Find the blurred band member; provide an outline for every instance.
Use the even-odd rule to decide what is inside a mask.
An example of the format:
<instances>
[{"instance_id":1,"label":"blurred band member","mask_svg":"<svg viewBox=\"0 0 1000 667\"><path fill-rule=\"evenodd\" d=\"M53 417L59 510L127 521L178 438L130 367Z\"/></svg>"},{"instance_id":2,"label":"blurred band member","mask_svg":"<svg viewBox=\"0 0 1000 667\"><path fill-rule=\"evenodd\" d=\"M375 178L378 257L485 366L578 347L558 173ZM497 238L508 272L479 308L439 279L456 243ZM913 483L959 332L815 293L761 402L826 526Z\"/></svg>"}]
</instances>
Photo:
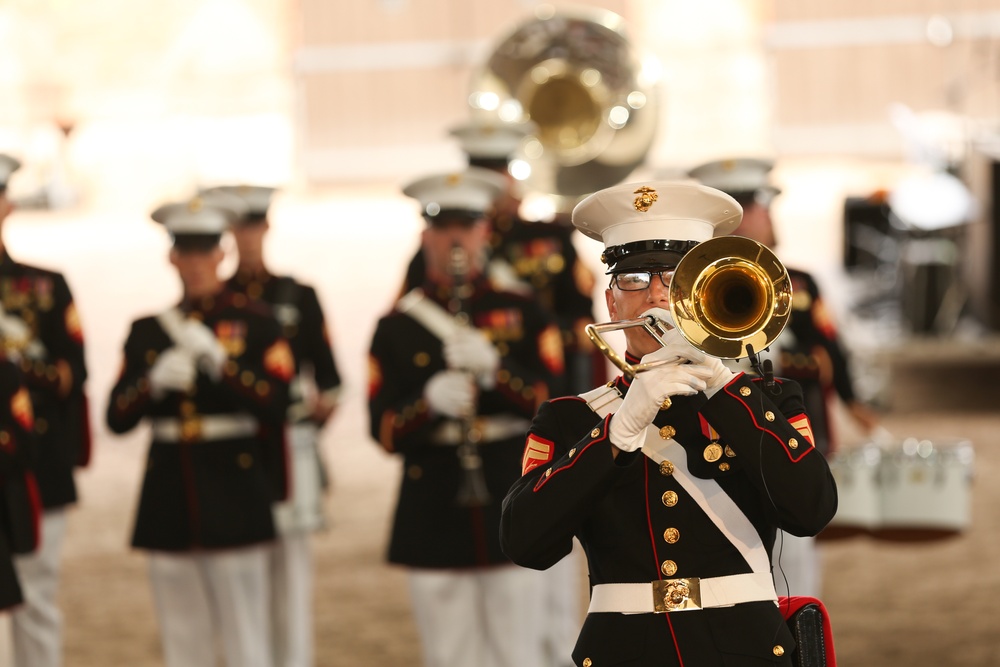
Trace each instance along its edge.
<instances>
[{"instance_id":1,"label":"blurred band member","mask_svg":"<svg viewBox=\"0 0 1000 667\"><path fill-rule=\"evenodd\" d=\"M78 500L73 470L88 463L90 456L90 434L84 385L87 375L80 319L67 282L61 274L19 263L10 257L0 239L0 334L8 358L18 362L33 405L35 433L38 441L31 465L38 483L43 509L40 542L37 550L17 558L15 562L26 602L12 614L14 654L17 666L52 667L62 664L62 615L58 605L58 588L61 550L66 528L66 509ZM20 166L16 160L0 154L0 232L14 207L6 195L7 178Z\"/></svg>"},{"instance_id":2,"label":"blurred band member","mask_svg":"<svg viewBox=\"0 0 1000 667\"><path fill-rule=\"evenodd\" d=\"M274 190L268 187L240 185L214 188L201 193L209 201L222 195L238 197L244 205L232 228L239 257L238 269L226 284L231 291L268 304L281 325L296 360L297 374L291 385L291 405L288 411L290 459L288 500L275 505L275 520L278 536L271 562L272 628L276 667L311 667L314 663L314 627L312 611L313 568L310 535L325 526L323 495L329 479L323 463L319 442L320 430L335 412L341 387L341 379L333 354L324 314L315 289L289 276L275 275L269 271L264 258L264 241L270 226L268 214Z\"/></svg>"},{"instance_id":3,"label":"blurred band member","mask_svg":"<svg viewBox=\"0 0 1000 667\"><path fill-rule=\"evenodd\" d=\"M539 608L535 591L538 577L511 564L499 548L499 522L502 499L519 474L525 431L532 415L564 368L560 333L551 318L532 299L495 289L484 274L489 233L488 210L505 185L491 171L471 168L463 172L423 178L407 186L403 192L419 201L427 225L421 237L426 269L421 285L405 294L378 323L370 349L369 404L372 436L386 451L403 457L403 471L388 553L389 562L409 567L410 593L426 667L534 667L544 664L536 637ZM379 270L359 276L360 280L381 280ZM463 495L461 491L478 488L486 493Z\"/></svg>"},{"instance_id":4,"label":"blurred band member","mask_svg":"<svg viewBox=\"0 0 1000 667\"><path fill-rule=\"evenodd\" d=\"M183 298L177 306L134 322L125 344L123 369L110 397L106 421L114 433L126 433L147 417L153 430L131 545L149 552L150 575L166 664L170 667L215 667L215 642L220 641L228 667L272 667L268 612L268 557L275 534L271 504L286 491L275 486L283 476L284 453L281 436L295 362L278 324L267 308L227 289L216 272L224 255L218 241L234 217L231 211L195 201L161 206L151 216L166 226L174 241L169 255L183 285Z\"/></svg>"}]
</instances>

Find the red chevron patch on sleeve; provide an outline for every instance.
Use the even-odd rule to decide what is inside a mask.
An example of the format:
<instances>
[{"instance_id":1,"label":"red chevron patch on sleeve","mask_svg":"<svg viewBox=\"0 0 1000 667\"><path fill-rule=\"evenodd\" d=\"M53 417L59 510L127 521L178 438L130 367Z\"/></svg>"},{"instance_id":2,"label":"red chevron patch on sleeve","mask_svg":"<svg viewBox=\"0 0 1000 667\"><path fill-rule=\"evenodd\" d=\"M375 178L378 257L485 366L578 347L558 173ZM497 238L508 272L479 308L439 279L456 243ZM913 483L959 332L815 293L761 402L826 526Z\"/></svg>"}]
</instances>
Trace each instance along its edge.
<instances>
[{"instance_id":1,"label":"red chevron patch on sleeve","mask_svg":"<svg viewBox=\"0 0 1000 667\"><path fill-rule=\"evenodd\" d=\"M815 445L815 441L811 424L807 415L805 413L790 419L789 422L801 435L807 439L810 444Z\"/></svg>"},{"instance_id":2,"label":"red chevron patch on sleeve","mask_svg":"<svg viewBox=\"0 0 1000 667\"><path fill-rule=\"evenodd\" d=\"M534 435L529 435L527 439L522 461L522 475L526 474L537 467L548 463L552 460L553 456L554 447L552 442L539 438Z\"/></svg>"}]
</instances>

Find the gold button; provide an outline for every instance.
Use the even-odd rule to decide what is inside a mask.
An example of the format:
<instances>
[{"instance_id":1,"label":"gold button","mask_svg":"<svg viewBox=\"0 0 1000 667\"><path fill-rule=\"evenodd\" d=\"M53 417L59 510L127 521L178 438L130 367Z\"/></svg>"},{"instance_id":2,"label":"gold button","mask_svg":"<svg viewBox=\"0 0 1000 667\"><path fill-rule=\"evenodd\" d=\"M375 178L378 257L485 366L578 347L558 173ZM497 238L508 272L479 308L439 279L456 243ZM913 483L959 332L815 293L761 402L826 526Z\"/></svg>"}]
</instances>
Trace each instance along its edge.
<instances>
[{"instance_id":1,"label":"gold button","mask_svg":"<svg viewBox=\"0 0 1000 667\"><path fill-rule=\"evenodd\" d=\"M253 464L253 459L252 455L246 452L244 452L239 454L238 460L238 464L241 468L245 469L249 469Z\"/></svg>"},{"instance_id":2,"label":"gold button","mask_svg":"<svg viewBox=\"0 0 1000 667\"><path fill-rule=\"evenodd\" d=\"M37 433L41 434L45 434L48 430L48 424L46 420L41 418L37 418L35 422L35 429Z\"/></svg>"},{"instance_id":3,"label":"gold button","mask_svg":"<svg viewBox=\"0 0 1000 667\"><path fill-rule=\"evenodd\" d=\"M237 293L233 297L232 301L234 306L238 308L244 308L247 304L247 298L245 295Z\"/></svg>"},{"instance_id":4,"label":"gold button","mask_svg":"<svg viewBox=\"0 0 1000 667\"><path fill-rule=\"evenodd\" d=\"M584 659L582 663L582 667L592 667L592 661L589 657Z\"/></svg>"},{"instance_id":5,"label":"gold button","mask_svg":"<svg viewBox=\"0 0 1000 667\"><path fill-rule=\"evenodd\" d=\"M678 542L680 538L679 530L673 527L665 529L663 536L665 541L669 544L674 544Z\"/></svg>"},{"instance_id":6,"label":"gold button","mask_svg":"<svg viewBox=\"0 0 1000 667\"><path fill-rule=\"evenodd\" d=\"M722 447L716 442L712 442L705 447L703 454L705 461L712 462L718 461L722 457L723 451Z\"/></svg>"},{"instance_id":7,"label":"gold button","mask_svg":"<svg viewBox=\"0 0 1000 667\"><path fill-rule=\"evenodd\" d=\"M659 468L661 475L665 476L669 476L673 474L675 469L674 464L668 460L664 460L666 461L661 462Z\"/></svg>"},{"instance_id":8,"label":"gold button","mask_svg":"<svg viewBox=\"0 0 1000 667\"><path fill-rule=\"evenodd\" d=\"M788 446L792 449L796 449L799 445L798 441L794 438L790 438L788 442Z\"/></svg>"},{"instance_id":9,"label":"gold button","mask_svg":"<svg viewBox=\"0 0 1000 667\"><path fill-rule=\"evenodd\" d=\"M511 376L509 371L505 370L501 370L497 372L497 380L502 383L506 383L510 380Z\"/></svg>"},{"instance_id":10,"label":"gold button","mask_svg":"<svg viewBox=\"0 0 1000 667\"><path fill-rule=\"evenodd\" d=\"M6 431L0 431L0 444L5 446L9 444L10 440L10 434Z\"/></svg>"},{"instance_id":11,"label":"gold button","mask_svg":"<svg viewBox=\"0 0 1000 667\"><path fill-rule=\"evenodd\" d=\"M664 575L669 577L674 575L677 572L678 568L677 564L671 560L665 560L661 565L661 571Z\"/></svg>"},{"instance_id":12,"label":"gold button","mask_svg":"<svg viewBox=\"0 0 1000 667\"><path fill-rule=\"evenodd\" d=\"M426 367L430 362L430 355L427 353L422 351L415 354L413 358L413 362L415 366L420 367Z\"/></svg>"},{"instance_id":13,"label":"gold button","mask_svg":"<svg viewBox=\"0 0 1000 667\"><path fill-rule=\"evenodd\" d=\"M239 369L237 362L230 360L224 364L224 370L227 375L232 376L236 374Z\"/></svg>"},{"instance_id":14,"label":"gold button","mask_svg":"<svg viewBox=\"0 0 1000 667\"><path fill-rule=\"evenodd\" d=\"M670 408L672 404L672 401L670 397L666 397L660 406L660 410L666 410Z\"/></svg>"},{"instance_id":15,"label":"gold button","mask_svg":"<svg viewBox=\"0 0 1000 667\"><path fill-rule=\"evenodd\" d=\"M407 476L413 480L417 480L421 478L423 474L422 467L418 465L411 465L407 470Z\"/></svg>"},{"instance_id":16,"label":"gold button","mask_svg":"<svg viewBox=\"0 0 1000 667\"><path fill-rule=\"evenodd\" d=\"M158 355L155 350L147 350L145 357L146 363L150 366L154 364L156 360Z\"/></svg>"},{"instance_id":17,"label":"gold button","mask_svg":"<svg viewBox=\"0 0 1000 667\"><path fill-rule=\"evenodd\" d=\"M263 380L259 380L255 385L255 390L257 394L261 396L265 396L269 393L270 389L269 383Z\"/></svg>"},{"instance_id":18,"label":"gold button","mask_svg":"<svg viewBox=\"0 0 1000 667\"><path fill-rule=\"evenodd\" d=\"M775 645L773 649L773 654L778 657L779 657L783 656L785 651L784 650L783 646L779 645Z\"/></svg>"},{"instance_id":19,"label":"gold button","mask_svg":"<svg viewBox=\"0 0 1000 667\"><path fill-rule=\"evenodd\" d=\"M576 448L571 448L568 453L568 457L573 457L577 451Z\"/></svg>"},{"instance_id":20,"label":"gold button","mask_svg":"<svg viewBox=\"0 0 1000 667\"><path fill-rule=\"evenodd\" d=\"M515 391L519 391L524 385L523 380L515 377L510 380L509 385L511 389Z\"/></svg>"},{"instance_id":21,"label":"gold button","mask_svg":"<svg viewBox=\"0 0 1000 667\"><path fill-rule=\"evenodd\" d=\"M599 428L595 428L591 431L590 435L593 439L599 436L601 432Z\"/></svg>"},{"instance_id":22,"label":"gold button","mask_svg":"<svg viewBox=\"0 0 1000 667\"><path fill-rule=\"evenodd\" d=\"M775 417L774 413L771 411L766 411L764 415L765 419L770 422L774 421Z\"/></svg>"},{"instance_id":23,"label":"gold button","mask_svg":"<svg viewBox=\"0 0 1000 667\"><path fill-rule=\"evenodd\" d=\"M748 387L745 386L740 388L740 394L745 397L750 395L751 391L752 390Z\"/></svg>"},{"instance_id":24,"label":"gold button","mask_svg":"<svg viewBox=\"0 0 1000 667\"><path fill-rule=\"evenodd\" d=\"M249 387L254 383L255 378L252 372L247 370L241 373L240 380L244 386Z\"/></svg>"},{"instance_id":25,"label":"gold button","mask_svg":"<svg viewBox=\"0 0 1000 667\"><path fill-rule=\"evenodd\" d=\"M676 433L676 429L670 425L666 425L659 430L659 434L661 438L665 440L673 437Z\"/></svg>"},{"instance_id":26,"label":"gold button","mask_svg":"<svg viewBox=\"0 0 1000 667\"><path fill-rule=\"evenodd\" d=\"M727 457L735 457L736 453L727 445L724 449L724 452Z\"/></svg>"},{"instance_id":27,"label":"gold button","mask_svg":"<svg viewBox=\"0 0 1000 667\"><path fill-rule=\"evenodd\" d=\"M730 468L730 464L726 462L720 462L719 467L720 471L725 472L727 472Z\"/></svg>"},{"instance_id":28,"label":"gold button","mask_svg":"<svg viewBox=\"0 0 1000 667\"><path fill-rule=\"evenodd\" d=\"M678 496L676 492L672 491L667 491L663 493L661 498L664 505L668 507L672 507L676 505L678 501Z\"/></svg>"},{"instance_id":29,"label":"gold button","mask_svg":"<svg viewBox=\"0 0 1000 667\"><path fill-rule=\"evenodd\" d=\"M182 417L188 418L192 417L196 415L196 405L191 401L186 400L181 403L180 408L180 413Z\"/></svg>"}]
</instances>

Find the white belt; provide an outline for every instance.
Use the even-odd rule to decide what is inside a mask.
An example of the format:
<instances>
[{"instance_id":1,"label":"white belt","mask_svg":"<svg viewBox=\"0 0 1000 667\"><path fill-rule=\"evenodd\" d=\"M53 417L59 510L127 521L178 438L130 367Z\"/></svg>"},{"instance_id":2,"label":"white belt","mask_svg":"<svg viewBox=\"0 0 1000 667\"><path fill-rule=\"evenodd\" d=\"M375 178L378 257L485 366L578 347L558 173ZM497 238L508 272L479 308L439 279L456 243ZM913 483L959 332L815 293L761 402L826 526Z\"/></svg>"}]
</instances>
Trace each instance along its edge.
<instances>
[{"instance_id":1,"label":"white belt","mask_svg":"<svg viewBox=\"0 0 1000 667\"><path fill-rule=\"evenodd\" d=\"M516 436L525 437L530 426L530 421L519 417L488 416L474 418L471 429L476 432L469 435L474 442L490 442L503 440ZM457 421L445 421L431 434L431 440L434 444L445 445L457 445L461 443L463 438L462 425Z\"/></svg>"},{"instance_id":2,"label":"white belt","mask_svg":"<svg viewBox=\"0 0 1000 667\"><path fill-rule=\"evenodd\" d=\"M187 419L173 418L156 418L152 420L153 440L160 442L182 442L211 441L250 437L257 434L259 427L257 420L252 415L242 414L234 415L216 415L200 416Z\"/></svg>"},{"instance_id":3,"label":"white belt","mask_svg":"<svg viewBox=\"0 0 1000 667\"><path fill-rule=\"evenodd\" d=\"M669 579L645 583L600 584L593 587L588 613L613 612L628 614L641 613L658 613L731 606L742 603L757 601L778 601L770 572L763 572L708 578L691 578Z\"/></svg>"}]
</instances>

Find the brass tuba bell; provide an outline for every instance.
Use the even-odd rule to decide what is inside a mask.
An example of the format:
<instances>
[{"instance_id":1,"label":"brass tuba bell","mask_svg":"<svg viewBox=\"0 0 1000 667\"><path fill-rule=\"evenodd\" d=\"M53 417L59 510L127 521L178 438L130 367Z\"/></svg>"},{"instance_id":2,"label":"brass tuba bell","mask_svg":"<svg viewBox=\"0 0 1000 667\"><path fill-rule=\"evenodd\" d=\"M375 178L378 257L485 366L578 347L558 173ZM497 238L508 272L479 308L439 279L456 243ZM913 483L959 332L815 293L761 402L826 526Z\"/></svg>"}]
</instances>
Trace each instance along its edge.
<instances>
[{"instance_id":1,"label":"brass tuba bell","mask_svg":"<svg viewBox=\"0 0 1000 667\"><path fill-rule=\"evenodd\" d=\"M503 121L531 121L538 129L524 146L524 159L531 172L525 181L528 190L575 203L575 199L620 182L643 163L653 141L658 118L659 63L653 58L639 55L626 37L623 18L609 11L593 8L558 8L543 4L536 9L535 16L521 23L500 40L473 77L469 102L474 115L496 117Z\"/></svg>"},{"instance_id":2,"label":"brass tuba bell","mask_svg":"<svg viewBox=\"0 0 1000 667\"><path fill-rule=\"evenodd\" d=\"M677 266L670 284L669 309L679 332L694 346L713 357L736 359L763 351L775 340L787 324L791 310L792 287L786 269L769 248L748 238L736 236L722 236L704 241L685 254ZM662 324L652 316L634 319L586 326L587 334L602 352L626 374L633 375L660 364L629 364L609 346L600 334L610 331L641 326L659 342Z\"/></svg>"}]
</instances>

